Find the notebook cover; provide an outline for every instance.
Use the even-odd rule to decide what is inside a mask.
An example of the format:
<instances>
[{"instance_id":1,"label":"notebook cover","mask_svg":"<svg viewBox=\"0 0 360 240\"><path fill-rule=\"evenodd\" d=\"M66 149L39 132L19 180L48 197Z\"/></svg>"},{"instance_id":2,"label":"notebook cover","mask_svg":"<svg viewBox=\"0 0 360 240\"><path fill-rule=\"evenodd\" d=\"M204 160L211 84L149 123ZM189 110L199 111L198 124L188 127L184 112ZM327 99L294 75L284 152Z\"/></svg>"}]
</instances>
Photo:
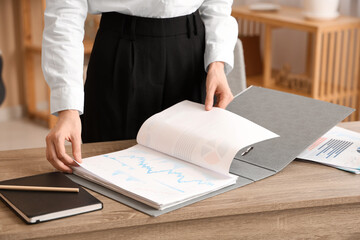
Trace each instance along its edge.
<instances>
[{"instance_id":1,"label":"notebook cover","mask_svg":"<svg viewBox=\"0 0 360 240\"><path fill-rule=\"evenodd\" d=\"M246 148L240 150L234 159L230 168L230 172L239 176L237 183L211 193L163 210L157 210L137 201L89 181L74 175L66 175L70 178L81 185L151 216L158 216L191 204L246 185L277 173L291 162L306 148L339 122L344 119L355 110L350 108L296 95L268 89L252 86L241 93L230 103L227 109L260 125L280 135L280 137L262 142L253 145L254 148L248 154L241 156Z\"/></svg>"},{"instance_id":2,"label":"notebook cover","mask_svg":"<svg viewBox=\"0 0 360 240\"><path fill-rule=\"evenodd\" d=\"M66 177L63 173L57 172L53 172L44 174L8 180L0 182L1 185L13 185L36 186L59 187L71 187L79 188L79 193L57 192L31 191L0 190L0 194L10 202L30 219L42 215L67 210L88 206L96 204L100 204L102 210L102 203L77 184ZM60 218L75 215L71 213L67 213L69 214L59 217ZM13 209L26 223L31 223L26 221L22 216ZM10 208L13 208L3 200Z\"/></svg>"}]
</instances>

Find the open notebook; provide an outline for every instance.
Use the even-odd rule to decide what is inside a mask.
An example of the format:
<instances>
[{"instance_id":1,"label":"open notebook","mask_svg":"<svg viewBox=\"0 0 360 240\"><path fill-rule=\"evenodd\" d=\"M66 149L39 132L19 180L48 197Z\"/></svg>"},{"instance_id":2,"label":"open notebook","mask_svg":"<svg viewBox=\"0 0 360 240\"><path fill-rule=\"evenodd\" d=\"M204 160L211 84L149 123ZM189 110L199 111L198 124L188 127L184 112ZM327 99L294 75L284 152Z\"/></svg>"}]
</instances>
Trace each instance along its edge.
<instances>
[{"instance_id":1,"label":"open notebook","mask_svg":"<svg viewBox=\"0 0 360 240\"><path fill-rule=\"evenodd\" d=\"M165 209L236 183L237 176L229 173L229 169L234 157L239 150L254 143L277 137L278 135L242 117L223 109L215 108L211 111L205 111L203 105L187 101L183 101L149 118L142 126L137 135L137 145L125 150L83 159L83 163L73 168L74 174L125 195L159 210Z\"/></svg>"}]
</instances>

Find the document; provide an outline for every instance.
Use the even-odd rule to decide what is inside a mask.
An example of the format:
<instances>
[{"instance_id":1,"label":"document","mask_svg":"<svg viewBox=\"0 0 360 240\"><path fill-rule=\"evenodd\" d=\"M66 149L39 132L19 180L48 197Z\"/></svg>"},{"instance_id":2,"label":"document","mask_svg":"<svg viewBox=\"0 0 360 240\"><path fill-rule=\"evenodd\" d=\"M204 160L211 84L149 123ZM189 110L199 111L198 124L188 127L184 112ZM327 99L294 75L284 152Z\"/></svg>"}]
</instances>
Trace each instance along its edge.
<instances>
[{"instance_id":1,"label":"document","mask_svg":"<svg viewBox=\"0 0 360 240\"><path fill-rule=\"evenodd\" d=\"M358 174L360 173L360 133L355 132L339 127L335 127L330 130L316 141L299 155L298 158L305 160L308 160L324 164L335 167L340 169Z\"/></svg>"},{"instance_id":2,"label":"document","mask_svg":"<svg viewBox=\"0 0 360 240\"><path fill-rule=\"evenodd\" d=\"M118 192L157 209L164 209L206 194L236 183L237 176L229 173L229 168L234 157L239 150L254 143L277 137L278 135L242 117L223 109L215 108L210 111L205 111L204 105L188 101L183 101L149 118L141 127L137 136L137 145L125 150L83 159L79 167L73 167L75 174Z\"/></svg>"}]
</instances>

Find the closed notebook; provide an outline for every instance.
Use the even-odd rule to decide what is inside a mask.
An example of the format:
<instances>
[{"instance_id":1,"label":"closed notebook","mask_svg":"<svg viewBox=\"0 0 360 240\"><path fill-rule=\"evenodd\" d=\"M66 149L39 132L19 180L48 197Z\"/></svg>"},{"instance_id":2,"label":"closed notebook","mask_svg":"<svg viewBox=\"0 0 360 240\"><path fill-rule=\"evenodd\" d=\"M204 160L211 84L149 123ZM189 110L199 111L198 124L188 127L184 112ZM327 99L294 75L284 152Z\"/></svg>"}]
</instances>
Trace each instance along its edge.
<instances>
[{"instance_id":1,"label":"closed notebook","mask_svg":"<svg viewBox=\"0 0 360 240\"><path fill-rule=\"evenodd\" d=\"M56 172L8 180L0 182L1 185L14 185L35 186L58 187L79 188L79 193L63 192L53 192L31 191L5 190L0 190L0 196L5 203L11 208L27 223L36 223L70 216L97 210L102 209L102 203L77 184L68 179L63 173Z\"/></svg>"}]
</instances>

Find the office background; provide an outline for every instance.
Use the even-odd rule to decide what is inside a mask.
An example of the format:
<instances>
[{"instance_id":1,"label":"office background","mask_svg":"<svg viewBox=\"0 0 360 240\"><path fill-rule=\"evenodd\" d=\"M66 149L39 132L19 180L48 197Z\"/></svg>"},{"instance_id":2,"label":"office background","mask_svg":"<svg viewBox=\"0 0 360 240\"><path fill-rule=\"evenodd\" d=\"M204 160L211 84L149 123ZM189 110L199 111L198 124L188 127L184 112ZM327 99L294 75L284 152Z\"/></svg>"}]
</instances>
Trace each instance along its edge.
<instances>
[{"instance_id":1,"label":"office background","mask_svg":"<svg viewBox=\"0 0 360 240\"><path fill-rule=\"evenodd\" d=\"M26 73L25 68L27 63L24 54L24 40L25 36L22 19L23 15L23 10L21 7L21 0L0 0L0 48L4 61L4 67L2 74L6 88L6 99L0 107L0 150L14 149L28 147L41 147L45 145L44 137L48 131L48 123L40 119L28 120L27 101L27 86L25 82ZM284 29L278 29L273 34L273 56L272 67L279 70L285 63L291 66L292 72L297 73L303 72L306 66L306 50L306 33L299 31ZM36 108L40 110L44 110L48 109L48 94L46 86L43 79L40 64L40 55L33 55L34 66L33 71L36 89ZM41 42L42 22L42 5L41 0L27 0L30 4L31 32L32 42L36 45L40 46ZM340 0L340 4L339 8L340 14L352 16L356 17L360 17L360 0ZM278 0L268 1L246 0L234 0L234 6L236 6L258 2L269 2L278 3L285 6L302 7L302 0ZM87 21L86 34L86 38L91 40L94 36L94 26L98 22L99 16L90 16ZM263 40L261 38L260 51L263 51Z\"/></svg>"}]
</instances>

